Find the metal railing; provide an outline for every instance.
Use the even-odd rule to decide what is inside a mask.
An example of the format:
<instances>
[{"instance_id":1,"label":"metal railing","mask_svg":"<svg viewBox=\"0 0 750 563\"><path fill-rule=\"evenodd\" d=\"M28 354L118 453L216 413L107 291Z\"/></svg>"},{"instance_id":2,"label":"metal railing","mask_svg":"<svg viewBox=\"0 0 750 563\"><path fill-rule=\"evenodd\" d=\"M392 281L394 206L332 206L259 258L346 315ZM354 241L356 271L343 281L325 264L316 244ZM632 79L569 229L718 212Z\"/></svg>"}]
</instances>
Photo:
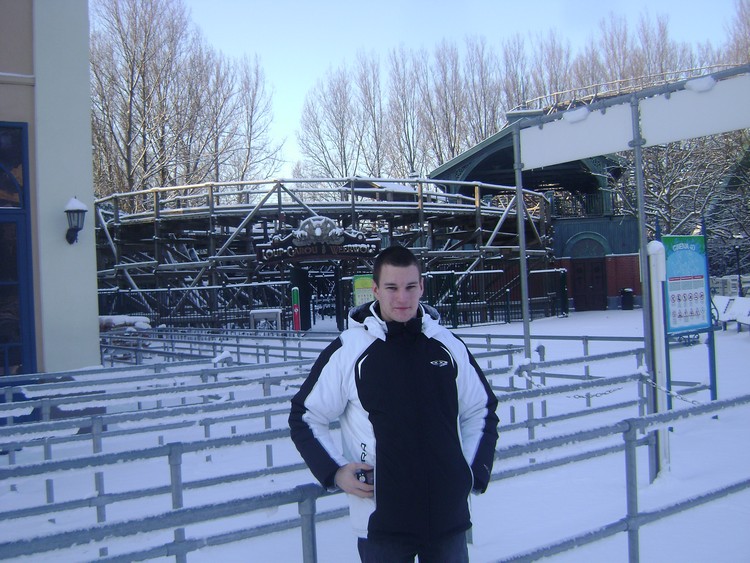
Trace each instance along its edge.
<instances>
[{"instance_id":1,"label":"metal railing","mask_svg":"<svg viewBox=\"0 0 750 563\"><path fill-rule=\"evenodd\" d=\"M521 457L570 444L579 445L593 440L620 435L622 439L622 444L589 451L582 455L571 455L549 462L537 463L515 469L493 473L492 480L501 480L599 456L623 452L625 461L626 513L621 519L603 524L592 530L587 531L554 543L500 560L504 562L530 562L608 538L619 533L626 533L628 537L628 559L630 563L637 563L640 559L639 531L642 527L666 517L742 491L750 487L750 478L732 483L684 500L672 503L652 511L641 511L638 506L638 487L636 447L649 442L651 438L642 436L648 431L675 425L691 417L714 415L725 410L750 405L750 394L739 397L691 407L682 410L627 419L616 424L563 436L540 440L527 444L497 449L496 458L506 460L511 457Z\"/></svg>"},{"instance_id":2,"label":"metal railing","mask_svg":"<svg viewBox=\"0 0 750 563\"><path fill-rule=\"evenodd\" d=\"M115 330L99 334L102 365L128 364L139 365L152 362L155 357L167 362L181 362L185 360L211 360L220 356L234 363L257 363L294 358L301 359L313 354L312 359L321 351L323 342L327 343L339 333L320 332L313 334L298 333L282 330L242 330L222 329L220 333L204 329L189 328L181 329L158 328L133 331Z\"/></svg>"},{"instance_id":3,"label":"metal railing","mask_svg":"<svg viewBox=\"0 0 750 563\"><path fill-rule=\"evenodd\" d=\"M265 295L262 300L255 297L261 289L267 289L268 283L230 284L222 286L201 286L188 288L100 289L98 293L100 315L124 315L145 317L152 326L166 325L164 332L180 327L201 328L211 327L231 333L254 330L253 314L264 309L248 304L262 302L280 311L280 325L256 332L261 333L274 331L291 332L292 319L290 282L277 282L274 296ZM517 264L508 260L509 271L498 269L488 270L450 271L432 270L425 273L425 301L437 309L446 325L454 328L479 324L519 321L523 318L520 291L520 277L516 274ZM568 313L568 294L564 286L564 270L549 269L546 257L535 256L530 259L529 311L532 319ZM341 311L346 312L353 304L353 292L351 284L342 284ZM134 351L114 349L126 356Z\"/></svg>"},{"instance_id":4,"label":"metal railing","mask_svg":"<svg viewBox=\"0 0 750 563\"><path fill-rule=\"evenodd\" d=\"M183 493L189 489L212 488L271 475L276 475L305 469L304 464L289 465L185 482L182 473L183 457L192 453L205 454L223 448L241 446L250 442L268 442L288 437L289 429L276 429L260 433L191 442L174 443L150 448L113 453L102 453L81 458L43 462L36 464L0 468L0 482L36 476L41 477L76 471L94 471L94 489L97 494L85 498L56 502L51 479L47 478L47 504L8 511L0 513L0 521L21 518L41 514L54 516L69 510L91 508L96 518L96 525L43 536L32 541L20 540L0 543L0 558L17 557L73 547L91 541L99 541L161 530L174 530L175 541L169 544L153 546L117 556L111 560L130 560L161 556L175 556L177 561L184 561L186 553L209 544L215 545L227 541L225 536L186 540L184 533L185 526L295 502L303 504L309 502L311 486L190 507L184 506ZM106 493L105 470L148 460L162 460L169 481L168 485L141 488L117 493ZM118 503L136 499L142 500L166 495L172 499L171 510L152 515L144 515L121 522L107 523L107 509ZM233 536L232 541L298 526L298 522L280 521L273 525L246 531L242 534ZM108 548L99 546L99 556L108 554ZM346 514L338 509L332 513L337 517ZM325 493L317 490L316 497Z\"/></svg>"},{"instance_id":5,"label":"metal railing","mask_svg":"<svg viewBox=\"0 0 750 563\"><path fill-rule=\"evenodd\" d=\"M304 469L302 464L263 469L258 471L186 483L182 477L181 468L185 454L206 452L254 441L271 441L288 437L288 429L277 429L249 435L220 438L189 443L171 444L140 450L90 456L73 460L50 461L26 466L0 468L0 482L25 477L46 476L76 469L95 470L95 496L77 500L51 504L29 509L0 513L0 519L18 518L38 514L53 514L65 510L88 507L96 512L98 522L95 526L44 536L32 542L16 541L0 543L0 556L11 557L39 554L50 550L69 548L86 541L100 542L133 534L159 530L175 530L175 541L117 555L103 560L128 560L160 556L172 556L183 562L186 554L202 547L240 540L300 526L305 562L315 561L315 522L346 515L347 509L340 508L317 514L316 499L329 494L316 485L308 485L261 495L185 508L182 498L184 490L230 483L252 478ZM650 429L676 424L690 417L714 414L724 409L740 407L750 403L750 395L736 398L692 407L680 411L629 419L611 425L498 449L496 458L506 464L510 460L569 445L580 445L604 438L622 436L622 443L598 448L493 473L492 479L496 481L600 456L624 452L626 468L627 513L622 519L600 526L596 529L529 552L513 556L502 561L531 561L624 532L628 534L629 561L639 561L638 531L641 527L667 516L743 490L750 487L750 478L649 512L639 511L635 447L649 443L651 437L641 435ZM191 524L293 503L298 504L300 517L234 533L188 539L179 531ZM166 459L170 477L169 485L113 494L106 493L102 469L152 458ZM126 522L106 523L106 507L120 501L149 498L158 495L171 495L172 510ZM514 399L541 396L541 389L536 389ZM101 548L100 554L107 555L106 547Z\"/></svg>"},{"instance_id":6,"label":"metal railing","mask_svg":"<svg viewBox=\"0 0 750 563\"><path fill-rule=\"evenodd\" d=\"M141 316L147 318L152 326L165 325L172 327L211 327L225 329L254 329L253 311L268 307L279 308L281 313L280 326L272 327L277 331L291 326L291 299L288 281L243 283L189 287L146 288L142 289L102 288L98 289L99 315L122 315ZM257 303L268 303L260 308Z\"/></svg>"},{"instance_id":7,"label":"metal railing","mask_svg":"<svg viewBox=\"0 0 750 563\"><path fill-rule=\"evenodd\" d=\"M0 543L0 558L39 554L55 549L66 549L92 541L101 560L114 561L169 556L185 562L188 553L207 546L218 545L300 527L304 562L317 561L316 522L346 515L347 508L339 507L317 513L316 500L329 494L317 485L306 485L242 498L185 506L183 491L216 488L267 476L300 472L300 480L310 479L301 463L276 464L268 448L277 443L288 443L288 429L272 429L272 419L287 414L288 394L269 396L272 384L287 387L294 376L287 375L254 378L256 384L266 385L261 399L164 407L96 417L54 421L0 428L0 449L13 448L8 441L26 435L28 439L16 440L15 447L30 447L34 442L43 449L44 461L16 466L9 451L9 466L0 468L0 483L13 488L15 480L37 477L45 480L46 503L0 512L0 522L44 514L54 518L68 510L91 508L92 526L39 536L33 541L19 539ZM529 433L526 442L500 448L495 456L506 466L511 459L521 460L519 467L495 470L493 481L621 452L625 455L627 482L627 515L585 534L514 556L507 561L530 561L626 531L631 561L639 561L638 529L657 519L742 490L750 486L745 480L651 512L638 511L635 447L654 444L648 430L673 425L690 416L711 415L720 410L747 405L750 395L662 414L643 416L643 388L650 384L642 373L631 373L605 378L590 370L596 364L625 355L634 357L636 368L642 364L641 349L591 355L588 348L601 337L569 337L580 342L588 356L513 366L514 348L506 343L509 336L464 335L491 378L510 374L509 387L496 386L501 407L521 402L527 404L525 420L512 419L500 429L506 435L525 427ZM226 449L254 445L266 448L265 466L229 475L207 476L192 480L184 479L182 471L184 456L217 457ZM261 523L235 531L187 538L185 528L190 525L289 504L298 506L299 518L280 519L270 524ZM108 469L158 459L169 483L110 493L105 482ZM577 417L636 407L637 416L618 423L573 433L537 439L533 430ZM107 509L121 502L161 497L171 498L172 509L116 522L107 522ZM81 471L93 481L95 494L82 498L56 501L54 484L58 476ZM172 532L173 541L160 542L126 553L108 554L115 540L153 531ZM105 440L128 436L128 442L138 433L159 432L159 446L104 454ZM93 455L52 460L52 446L67 440L91 440ZM537 416L533 404L558 396L580 401L581 409ZM186 424L204 429L204 439L163 444L171 429L184 429ZM608 401L610 389L637 386L637 399L623 402ZM236 434L235 420L263 419L264 431ZM197 396L230 392L223 381L196 385ZM204 381L236 369L271 369L270 365L211 368L203 376ZM91 428L89 436L52 437L55 432L85 427ZM528 464L528 457L562 447L562 455ZM595 440L607 442L582 453L579 447ZM516 375L526 382L526 389L517 389L512 382ZM211 437L212 425L220 425L225 436ZM572 384L564 380L584 380Z\"/></svg>"}]
</instances>

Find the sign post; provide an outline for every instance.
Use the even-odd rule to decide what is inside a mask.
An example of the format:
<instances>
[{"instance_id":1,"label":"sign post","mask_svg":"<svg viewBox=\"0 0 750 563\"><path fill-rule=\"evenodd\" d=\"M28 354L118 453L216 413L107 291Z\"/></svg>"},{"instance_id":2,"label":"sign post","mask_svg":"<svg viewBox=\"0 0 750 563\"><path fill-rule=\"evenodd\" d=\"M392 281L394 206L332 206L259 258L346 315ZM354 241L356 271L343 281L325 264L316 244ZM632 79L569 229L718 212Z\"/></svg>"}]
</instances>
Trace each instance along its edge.
<instances>
[{"instance_id":1,"label":"sign post","mask_svg":"<svg viewBox=\"0 0 750 563\"><path fill-rule=\"evenodd\" d=\"M714 344L712 330L710 294L706 245L706 237L702 235L692 236L662 236L662 242L665 248L666 274L664 297L666 336L688 336L708 331L710 383L711 400L716 400L717 396ZM668 364L667 383L671 391L671 375ZM668 396L669 408L671 408L671 396Z\"/></svg>"},{"instance_id":2,"label":"sign post","mask_svg":"<svg viewBox=\"0 0 750 563\"><path fill-rule=\"evenodd\" d=\"M673 334L706 330L711 326L709 280L706 263L705 240L703 236L663 236L662 241L665 247L666 260L667 332Z\"/></svg>"},{"instance_id":3,"label":"sign post","mask_svg":"<svg viewBox=\"0 0 750 563\"><path fill-rule=\"evenodd\" d=\"M300 295L298 287L292 287L292 302L293 324L293 329L296 331L301 331Z\"/></svg>"}]
</instances>

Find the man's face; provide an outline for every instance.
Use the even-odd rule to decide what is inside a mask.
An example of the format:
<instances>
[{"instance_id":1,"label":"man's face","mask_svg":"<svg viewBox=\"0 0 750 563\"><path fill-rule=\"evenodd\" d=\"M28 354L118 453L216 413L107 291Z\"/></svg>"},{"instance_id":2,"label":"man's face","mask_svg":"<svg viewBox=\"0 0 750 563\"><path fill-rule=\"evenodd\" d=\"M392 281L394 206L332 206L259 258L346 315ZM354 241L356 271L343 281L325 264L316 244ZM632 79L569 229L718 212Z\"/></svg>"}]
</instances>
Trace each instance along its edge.
<instances>
[{"instance_id":1,"label":"man's face","mask_svg":"<svg viewBox=\"0 0 750 563\"><path fill-rule=\"evenodd\" d=\"M419 301L423 293L423 282L417 266L413 265L406 267L400 267L386 264L381 267L378 284L373 283L373 292L380 305L381 318L385 321L391 321L406 322L416 316Z\"/></svg>"}]
</instances>

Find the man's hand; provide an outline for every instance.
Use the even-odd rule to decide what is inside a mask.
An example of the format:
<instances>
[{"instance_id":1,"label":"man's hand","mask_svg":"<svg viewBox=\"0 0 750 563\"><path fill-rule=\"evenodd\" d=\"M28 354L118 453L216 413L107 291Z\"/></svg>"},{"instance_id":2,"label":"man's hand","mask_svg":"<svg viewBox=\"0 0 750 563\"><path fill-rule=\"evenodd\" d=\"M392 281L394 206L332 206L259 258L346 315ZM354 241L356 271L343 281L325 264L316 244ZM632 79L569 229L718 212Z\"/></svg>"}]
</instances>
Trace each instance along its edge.
<instances>
[{"instance_id":1,"label":"man's hand","mask_svg":"<svg viewBox=\"0 0 750 563\"><path fill-rule=\"evenodd\" d=\"M374 495L374 486L360 481L356 477L355 473L360 470L373 470L372 466L362 463L350 463L340 467L337 471L334 480L335 484L342 490L347 493L363 498L372 498Z\"/></svg>"}]
</instances>

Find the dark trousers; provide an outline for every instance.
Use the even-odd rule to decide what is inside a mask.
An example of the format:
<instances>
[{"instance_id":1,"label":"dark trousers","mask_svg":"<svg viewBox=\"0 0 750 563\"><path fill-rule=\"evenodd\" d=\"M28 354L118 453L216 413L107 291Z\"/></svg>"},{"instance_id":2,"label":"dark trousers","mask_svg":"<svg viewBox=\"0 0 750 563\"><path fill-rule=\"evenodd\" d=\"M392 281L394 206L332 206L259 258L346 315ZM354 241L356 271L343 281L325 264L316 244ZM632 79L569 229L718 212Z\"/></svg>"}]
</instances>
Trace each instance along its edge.
<instances>
[{"instance_id":1,"label":"dark trousers","mask_svg":"<svg viewBox=\"0 0 750 563\"><path fill-rule=\"evenodd\" d=\"M404 543L385 540L375 540L359 538L358 543L358 550L362 563L413 563L416 556L420 563L468 563L469 559L465 531L429 544Z\"/></svg>"}]
</instances>

